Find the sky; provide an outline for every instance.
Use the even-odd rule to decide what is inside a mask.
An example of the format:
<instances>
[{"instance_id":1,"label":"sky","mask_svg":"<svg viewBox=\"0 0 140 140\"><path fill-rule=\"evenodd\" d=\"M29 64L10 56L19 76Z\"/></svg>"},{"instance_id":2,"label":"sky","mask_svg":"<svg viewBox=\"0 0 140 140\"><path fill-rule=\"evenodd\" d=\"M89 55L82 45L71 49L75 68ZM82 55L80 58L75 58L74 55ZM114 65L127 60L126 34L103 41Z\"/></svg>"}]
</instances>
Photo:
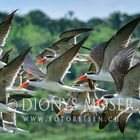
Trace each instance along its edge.
<instances>
[{"instance_id":1,"label":"sky","mask_svg":"<svg viewBox=\"0 0 140 140\"><path fill-rule=\"evenodd\" d=\"M53 18L57 18L64 17L68 11L74 11L74 16L82 20L86 21L92 18L93 17L98 17L102 18L106 17L110 14L115 11L119 11L124 12L129 14L140 13L140 0L0 0L0 11L5 12L10 12L18 8L18 14L25 14L32 10L36 10L40 9L41 10L48 15Z\"/></svg>"}]
</instances>

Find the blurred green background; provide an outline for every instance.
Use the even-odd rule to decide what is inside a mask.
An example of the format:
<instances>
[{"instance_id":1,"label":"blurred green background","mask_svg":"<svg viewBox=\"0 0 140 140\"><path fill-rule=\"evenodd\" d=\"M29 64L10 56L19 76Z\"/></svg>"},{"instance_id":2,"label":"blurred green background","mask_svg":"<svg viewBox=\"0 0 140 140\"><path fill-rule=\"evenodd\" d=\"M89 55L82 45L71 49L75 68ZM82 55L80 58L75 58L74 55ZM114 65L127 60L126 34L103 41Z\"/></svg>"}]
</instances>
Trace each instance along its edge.
<instances>
[{"instance_id":1,"label":"blurred green background","mask_svg":"<svg viewBox=\"0 0 140 140\"><path fill-rule=\"evenodd\" d=\"M14 21L12 25L11 31L4 49L7 50L14 47L14 50L11 57L19 54L20 52L29 47L32 47L32 52L34 56L47 47L59 39L59 34L64 31L71 29L80 28L92 28L95 30L90 33L90 36L85 44L86 47L91 48L96 44L103 41L108 40L111 36L115 34L117 30L121 28L125 24L134 18L140 15L140 14L128 14L120 12L114 12L105 18L92 18L86 21L80 20L74 16L74 12L72 11L67 12L67 16L57 19L53 19L40 10L35 10L23 15L17 15L14 17ZM47 140L108 140L121 140L140 139L140 135L139 131L140 127L140 123L139 114L134 114L128 122L125 133L121 134L118 129L117 123L113 122L109 125L103 130L99 130L98 123L76 123L60 122L62 121L57 122L53 121L47 122L37 120L24 122L23 117L20 115L17 116L17 126L29 131L29 133L11 134L0 134L0 140ZM72 73L67 75L66 81L67 81L69 85L73 83L68 81L74 81L75 78L86 72L89 66L88 64L74 64L72 67ZM56 115L51 110L43 112L38 109L35 111L33 110L26 113L30 116L34 115L37 116L47 116L47 117ZM109 93L114 93L114 88L113 84L99 82L100 87L107 89ZM38 100L43 97L47 97L47 91L38 90L35 96ZM132 40L140 37L140 24L133 33ZM8 13L0 12L0 20L1 22ZM87 53L89 51L81 50L82 53ZM66 93L57 93L61 96L65 94Z\"/></svg>"}]
</instances>

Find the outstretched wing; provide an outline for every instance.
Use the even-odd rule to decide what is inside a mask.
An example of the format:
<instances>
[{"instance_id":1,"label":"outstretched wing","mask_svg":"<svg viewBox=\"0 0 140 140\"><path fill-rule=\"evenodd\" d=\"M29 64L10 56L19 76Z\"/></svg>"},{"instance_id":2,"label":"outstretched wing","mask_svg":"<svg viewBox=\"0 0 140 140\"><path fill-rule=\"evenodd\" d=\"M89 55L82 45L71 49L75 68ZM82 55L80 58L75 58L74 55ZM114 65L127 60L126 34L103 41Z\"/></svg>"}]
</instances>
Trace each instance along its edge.
<instances>
[{"instance_id":1,"label":"outstretched wing","mask_svg":"<svg viewBox=\"0 0 140 140\"><path fill-rule=\"evenodd\" d=\"M105 50L104 59L104 61L102 67L103 69L108 71L112 60L117 53L124 48L128 46L127 45L129 41L129 39L132 33L139 22L140 21L140 17L137 18L131 21L120 29L116 34L116 35L111 38Z\"/></svg>"},{"instance_id":2,"label":"outstretched wing","mask_svg":"<svg viewBox=\"0 0 140 140\"><path fill-rule=\"evenodd\" d=\"M136 65L130 69L128 73L126 74L124 78L124 82L122 90L120 94L121 94L121 96L129 97L133 97L140 98L139 95L140 78L140 64L138 64Z\"/></svg>"},{"instance_id":3,"label":"outstretched wing","mask_svg":"<svg viewBox=\"0 0 140 140\"><path fill-rule=\"evenodd\" d=\"M85 38L73 47L71 48L63 54L62 55L58 57L53 61L48 64L47 69L46 77L47 79L60 82L64 77L71 65L71 63L78 52L82 45L87 39L87 37Z\"/></svg>"},{"instance_id":4,"label":"outstretched wing","mask_svg":"<svg viewBox=\"0 0 140 140\"><path fill-rule=\"evenodd\" d=\"M26 55L27 55L31 48L30 48L26 50L13 60L8 64L1 69L0 70L0 78L1 76L0 80L1 94L0 92L1 97L4 97L5 95L5 91L6 87L14 86L13 85L13 84L18 73L20 69L20 67L23 62Z\"/></svg>"},{"instance_id":5,"label":"outstretched wing","mask_svg":"<svg viewBox=\"0 0 140 140\"><path fill-rule=\"evenodd\" d=\"M108 43L109 42L103 42L99 44L93 48L90 52L90 56L93 60L93 62L96 67L96 72L98 73L100 70L103 64L104 56L105 49Z\"/></svg>"},{"instance_id":6,"label":"outstretched wing","mask_svg":"<svg viewBox=\"0 0 140 140\"><path fill-rule=\"evenodd\" d=\"M44 73L38 68L37 68L32 59L31 54L28 54L25 58L23 64L23 68L26 72L31 73L31 74L40 78L43 78L44 77Z\"/></svg>"},{"instance_id":7,"label":"outstretched wing","mask_svg":"<svg viewBox=\"0 0 140 140\"><path fill-rule=\"evenodd\" d=\"M13 49L11 49L7 51L2 57L1 61L5 63L8 63L10 54L11 53Z\"/></svg>"},{"instance_id":8,"label":"outstretched wing","mask_svg":"<svg viewBox=\"0 0 140 140\"><path fill-rule=\"evenodd\" d=\"M123 86L124 77L125 75L128 71L130 67L130 65L134 55L134 52L139 43L139 40L135 41L130 45L126 48L119 52L113 59L110 66L110 72L112 75L116 84L117 91L120 92Z\"/></svg>"},{"instance_id":9,"label":"outstretched wing","mask_svg":"<svg viewBox=\"0 0 140 140\"><path fill-rule=\"evenodd\" d=\"M5 18L5 20L1 23L0 24L0 46L3 47L5 43L5 41L9 33L12 21L14 15L17 10L16 10L13 12Z\"/></svg>"},{"instance_id":10,"label":"outstretched wing","mask_svg":"<svg viewBox=\"0 0 140 140\"><path fill-rule=\"evenodd\" d=\"M75 29L66 31L62 33L59 35L60 39L64 39L69 38L68 42L73 43L71 44L76 44L77 42L76 37L80 35L82 33L88 32L93 30L94 29L86 28L78 28L80 29Z\"/></svg>"}]
</instances>

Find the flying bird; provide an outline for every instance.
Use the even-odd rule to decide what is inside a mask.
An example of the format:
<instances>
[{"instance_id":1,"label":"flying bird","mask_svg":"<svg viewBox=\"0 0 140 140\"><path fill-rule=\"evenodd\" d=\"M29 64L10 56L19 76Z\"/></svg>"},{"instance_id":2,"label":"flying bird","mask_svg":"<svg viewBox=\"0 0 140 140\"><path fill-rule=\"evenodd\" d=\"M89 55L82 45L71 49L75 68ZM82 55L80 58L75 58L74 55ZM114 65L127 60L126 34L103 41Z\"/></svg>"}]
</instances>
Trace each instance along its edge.
<instances>
[{"instance_id":1,"label":"flying bird","mask_svg":"<svg viewBox=\"0 0 140 140\"><path fill-rule=\"evenodd\" d=\"M124 132L125 125L127 121L127 120L131 115L132 113L122 113L124 111L127 107L138 108L140 107L139 95L139 91L138 91L140 83L140 81L138 77L139 75L140 69L140 65L139 63L134 66L131 67L131 64L134 58L134 52L137 47L138 47L139 41L136 41L134 42L126 48L119 52L113 59L110 66L110 71L115 81L116 87L116 94L107 96L106 95L104 96L95 103L97 104L101 104L106 102L107 100L108 105L106 109L104 111L102 115L103 120L99 122L99 128L102 129L112 120L116 117L118 116L119 120L118 124L121 132ZM131 100L132 101L131 104L127 102ZM119 116L120 112L122 114Z\"/></svg>"},{"instance_id":2,"label":"flying bird","mask_svg":"<svg viewBox=\"0 0 140 140\"><path fill-rule=\"evenodd\" d=\"M71 64L74 59L74 58L80 49L82 44L87 40L87 37L85 38L77 44L71 48L63 54L55 59L55 60L48 64L46 68L46 73L44 78L42 79L30 79L19 86L19 88L23 88L29 85L30 85L41 88L49 90L58 92L59 91L75 91L80 92L81 90L79 89L64 85L62 81L70 67L71 67Z\"/></svg>"},{"instance_id":3,"label":"flying bird","mask_svg":"<svg viewBox=\"0 0 140 140\"><path fill-rule=\"evenodd\" d=\"M132 33L138 24L140 20L140 17L137 18L131 21L127 24L122 27L116 34L117 35L112 36L110 40L106 42L103 42L98 45L94 47L93 48L90 53L91 58L93 59L93 63L95 64L97 70L96 73L92 72L85 73L82 77L79 78L79 80L83 80L88 78L94 80L103 81L114 82L114 80L111 75L109 71L109 69L111 62L115 55L127 46L129 42L130 36L131 38Z\"/></svg>"}]
</instances>

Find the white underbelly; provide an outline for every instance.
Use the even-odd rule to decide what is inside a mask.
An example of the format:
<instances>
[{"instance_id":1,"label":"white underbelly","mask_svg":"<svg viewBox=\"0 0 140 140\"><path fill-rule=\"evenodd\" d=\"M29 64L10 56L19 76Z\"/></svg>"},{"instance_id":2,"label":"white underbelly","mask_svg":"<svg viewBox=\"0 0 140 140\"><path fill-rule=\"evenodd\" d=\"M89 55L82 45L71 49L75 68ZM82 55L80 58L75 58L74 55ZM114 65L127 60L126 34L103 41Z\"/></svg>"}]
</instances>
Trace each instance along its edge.
<instances>
[{"instance_id":1,"label":"white underbelly","mask_svg":"<svg viewBox=\"0 0 140 140\"><path fill-rule=\"evenodd\" d=\"M47 81L45 82L43 81L41 82L39 87L45 89L52 91L57 91L55 92L59 91L63 91L61 88L61 84L58 83L53 81Z\"/></svg>"},{"instance_id":2,"label":"white underbelly","mask_svg":"<svg viewBox=\"0 0 140 140\"><path fill-rule=\"evenodd\" d=\"M114 81L111 74L108 72L100 72L99 74L93 75L90 76L90 75L87 76L88 78L94 80L101 81L114 82Z\"/></svg>"}]
</instances>

